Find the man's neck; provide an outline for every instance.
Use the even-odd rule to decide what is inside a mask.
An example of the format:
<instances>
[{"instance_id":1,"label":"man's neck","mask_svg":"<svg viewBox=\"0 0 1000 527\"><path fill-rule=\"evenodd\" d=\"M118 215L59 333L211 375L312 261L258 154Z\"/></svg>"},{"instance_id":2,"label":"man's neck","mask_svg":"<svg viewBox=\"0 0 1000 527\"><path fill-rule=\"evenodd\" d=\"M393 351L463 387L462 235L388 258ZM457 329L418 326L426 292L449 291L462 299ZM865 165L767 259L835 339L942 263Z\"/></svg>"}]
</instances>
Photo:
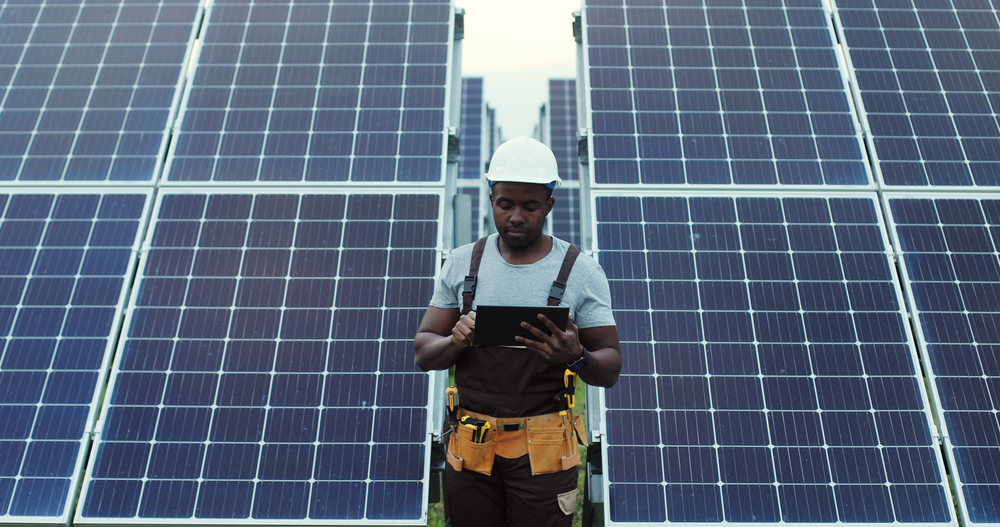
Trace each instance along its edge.
<instances>
[{"instance_id":1,"label":"man's neck","mask_svg":"<svg viewBox=\"0 0 1000 527\"><path fill-rule=\"evenodd\" d=\"M508 263L512 265L528 265L539 261L549 254L553 246L552 238L547 235L541 235L537 240L527 247L521 248L515 248L511 247L505 243L502 237L498 236L497 239L498 250L503 259Z\"/></svg>"}]
</instances>

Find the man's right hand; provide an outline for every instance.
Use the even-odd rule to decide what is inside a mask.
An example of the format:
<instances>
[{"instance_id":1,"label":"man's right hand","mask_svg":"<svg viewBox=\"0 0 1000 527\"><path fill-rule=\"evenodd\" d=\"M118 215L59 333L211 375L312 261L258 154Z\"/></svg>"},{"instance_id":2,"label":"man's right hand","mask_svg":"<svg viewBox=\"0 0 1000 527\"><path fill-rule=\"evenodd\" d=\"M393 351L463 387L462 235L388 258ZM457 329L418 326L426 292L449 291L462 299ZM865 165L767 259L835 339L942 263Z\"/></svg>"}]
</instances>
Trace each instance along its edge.
<instances>
[{"instance_id":1,"label":"man's right hand","mask_svg":"<svg viewBox=\"0 0 1000 527\"><path fill-rule=\"evenodd\" d=\"M452 330L452 340L455 345L461 348L466 348L473 345L475 328L476 311L471 311L466 315L462 315Z\"/></svg>"},{"instance_id":2,"label":"man's right hand","mask_svg":"<svg viewBox=\"0 0 1000 527\"><path fill-rule=\"evenodd\" d=\"M458 308L448 309L429 307L425 313L413 341L416 355L416 363L423 371L448 369L455 364L465 349L473 344L475 325L475 313L471 312L467 315L462 315Z\"/></svg>"}]
</instances>

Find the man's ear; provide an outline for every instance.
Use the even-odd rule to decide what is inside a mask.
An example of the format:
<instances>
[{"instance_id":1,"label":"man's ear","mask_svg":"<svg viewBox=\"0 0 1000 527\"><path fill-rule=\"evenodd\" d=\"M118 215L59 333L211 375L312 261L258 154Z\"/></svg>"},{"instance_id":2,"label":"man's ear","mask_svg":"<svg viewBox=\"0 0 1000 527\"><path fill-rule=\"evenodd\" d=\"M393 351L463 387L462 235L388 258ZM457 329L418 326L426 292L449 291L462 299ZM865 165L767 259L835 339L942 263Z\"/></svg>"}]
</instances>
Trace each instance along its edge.
<instances>
[{"instance_id":1,"label":"man's ear","mask_svg":"<svg viewBox=\"0 0 1000 527\"><path fill-rule=\"evenodd\" d=\"M547 200L546 204L547 204L547 214L551 212L555 203L555 198L550 196Z\"/></svg>"}]
</instances>

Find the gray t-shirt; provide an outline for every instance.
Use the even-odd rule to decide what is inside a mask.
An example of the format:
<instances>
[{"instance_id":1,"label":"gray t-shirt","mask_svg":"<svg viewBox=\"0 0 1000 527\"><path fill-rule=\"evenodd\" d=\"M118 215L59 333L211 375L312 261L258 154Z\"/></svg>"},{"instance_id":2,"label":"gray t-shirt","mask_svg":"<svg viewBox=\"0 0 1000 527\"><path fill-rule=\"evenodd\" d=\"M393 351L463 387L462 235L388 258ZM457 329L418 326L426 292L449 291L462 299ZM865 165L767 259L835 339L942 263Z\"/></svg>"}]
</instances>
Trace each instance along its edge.
<instances>
[{"instance_id":1,"label":"gray t-shirt","mask_svg":"<svg viewBox=\"0 0 1000 527\"><path fill-rule=\"evenodd\" d=\"M481 303L485 305L547 306L549 292L553 281L557 278L570 243L554 237L552 251L540 261L527 265L513 265L506 262L500 254L497 245L497 234L492 234L487 241L480 265L476 292L473 304L473 310ZM566 290L560 305L569 307L574 321L581 328L586 328L616 325L611 308L609 285L605 273L597 262L582 253L577 259L567 280ZM467 244L453 250L447 258L436 284L430 306L445 309L461 308L464 280L468 273L474 244Z\"/></svg>"}]
</instances>

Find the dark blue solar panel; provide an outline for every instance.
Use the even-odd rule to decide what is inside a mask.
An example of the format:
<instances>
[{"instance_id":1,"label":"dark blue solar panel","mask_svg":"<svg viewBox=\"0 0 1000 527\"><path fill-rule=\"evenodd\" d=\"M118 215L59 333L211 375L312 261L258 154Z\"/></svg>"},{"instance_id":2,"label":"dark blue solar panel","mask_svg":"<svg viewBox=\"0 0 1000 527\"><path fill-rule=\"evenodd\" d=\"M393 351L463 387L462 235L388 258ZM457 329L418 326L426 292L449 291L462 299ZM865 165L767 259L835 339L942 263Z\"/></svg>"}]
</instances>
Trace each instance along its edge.
<instances>
[{"instance_id":1,"label":"dark blue solar panel","mask_svg":"<svg viewBox=\"0 0 1000 527\"><path fill-rule=\"evenodd\" d=\"M450 53L452 7L445 1L424 1L406 5L382 1L361 5L336 2L288 5L253 4L233 0L214 3L208 16L200 57L180 120L180 133L173 144L167 174L169 181L409 181L442 181L446 146L445 99Z\"/></svg>"},{"instance_id":2,"label":"dark blue solar panel","mask_svg":"<svg viewBox=\"0 0 1000 527\"><path fill-rule=\"evenodd\" d=\"M179 0L165 4L128 2L119 0L73 0L56 4L36 1L0 1L0 32L5 36L0 43L0 181L150 181L157 172L173 109L179 96L177 89L201 11L198 0Z\"/></svg>"},{"instance_id":3,"label":"dark blue solar panel","mask_svg":"<svg viewBox=\"0 0 1000 527\"><path fill-rule=\"evenodd\" d=\"M945 433L944 438L960 503L969 523L981 525L1000 523L1000 474L997 469L1000 458L1000 422L996 419L1000 405L1000 334L997 330L998 292L997 284L1000 280L1000 266L996 225L1000 224L1000 201L957 196L953 198L892 198L889 203L918 329L930 368L928 373L940 404L939 413Z\"/></svg>"},{"instance_id":4,"label":"dark blue solar panel","mask_svg":"<svg viewBox=\"0 0 1000 527\"><path fill-rule=\"evenodd\" d=\"M485 115L485 102L483 98L483 78L462 78L462 111L460 139L461 155L459 163L459 178L482 181L485 170L485 164L492 152L483 152Z\"/></svg>"},{"instance_id":5,"label":"dark blue solar panel","mask_svg":"<svg viewBox=\"0 0 1000 527\"><path fill-rule=\"evenodd\" d=\"M117 331L126 286L132 271L148 194L17 194L0 193L0 517L6 521L66 523L84 460L110 355L109 346Z\"/></svg>"},{"instance_id":6,"label":"dark blue solar panel","mask_svg":"<svg viewBox=\"0 0 1000 527\"><path fill-rule=\"evenodd\" d=\"M576 84L576 80L549 79L548 129L549 135L546 139L556 157L560 175L564 182L564 187L552 193L558 202L551 215L552 231L553 235L577 245L581 244L580 237L580 193L577 182L579 178L579 159L577 143L578 130Z\"/></svg>"},{"instance_id":7,"label":"dark blue solar panel","mask_svg":"<svg viewBox=\"0 0 1000 527\"><path fill-rule=\"evenodd\" d=\"M111 518L227 520L420 520L426 509L423 500L427 478L429 378L413 365L411 338L431 294L438 262L440 193L356 194L332 192L321 194L166 193L161 196L108 394L100 440L95 446L77 517L82 522Z\"/></svg>"},{"instance_id":8,"label":"dark blue solar panel","mask_svg":"<svg viewBox=\"0 0 1000 527\"><path fill-rule=\"evenodd\" d=\"M579 180L579 161L577 143L578 126L577 111L576 81L564 79L549 79L549 106L548 111L549 145L556 156L559 168L560 177L565 181Z\"/></svg>"},{"instance_id":9,"label":"dark blue solar panel","mask_svg":"<svg viewBox=\"0 0 1000 527\"><path fill-rule=\"evenodd\" d=\"M898 4L857 0L838 4L838 15L855 74L868 127L877 158L877 169L885 185L911 186L1000 186L1000 127L997 120L997 100L1000 95L1000 63L996 58L1000 45L996 7L988 2L977 2L954 5L940 2Z\"/></svg>"},{"instance_id":10,"label":"dark blue solar panel","mask_svg":"<svg viewBox=\"0 0 1000 527\"><path fill-rule=\"evenodd\" d=\"M592 172L595 184L804 185L871 185L848 91L841 75L825 8L820 1L741 6L714 2L704 7L666 1L628 4L587 1L583 13L585 55L588 66Z\"/></svg>"},{"instance_id":11,"label":"dark blue solar panel","mask_svg":"<svg viewBox=\"0 0 1000 527\"><path fill-rule=\"evenodd\" d=\"M485 184L484 177L486 165L492 152L484 151L488 134L486 117L488 108L483 97L483 78L462 78L462 93L461 124L459 128L460 157L458 163L458 193L471 196L471 212L468 222L472 240L477 239L484 234L484 220L487 215L488 201L481 199L482 188ZM467 242L459 240L457 244Z\"/></svg>"},{"instance_id":12,"label":"dark blue solar panel","mask_svg":"<svg viewBox=\"0 0 1000 527\"><path fill-rule=\"evenodd\" d=\"M955 520L942 460L931 433L929 408L882 230L876 201L870 197L821 198L812 195L773 197L656 196L620 193L595 197L597 257L608 274L624 359L621 380L604 396L604 464L607 516L612 524L713 522L814 524L839 522L949 524Z\"/></svg>"}]
</instances>

